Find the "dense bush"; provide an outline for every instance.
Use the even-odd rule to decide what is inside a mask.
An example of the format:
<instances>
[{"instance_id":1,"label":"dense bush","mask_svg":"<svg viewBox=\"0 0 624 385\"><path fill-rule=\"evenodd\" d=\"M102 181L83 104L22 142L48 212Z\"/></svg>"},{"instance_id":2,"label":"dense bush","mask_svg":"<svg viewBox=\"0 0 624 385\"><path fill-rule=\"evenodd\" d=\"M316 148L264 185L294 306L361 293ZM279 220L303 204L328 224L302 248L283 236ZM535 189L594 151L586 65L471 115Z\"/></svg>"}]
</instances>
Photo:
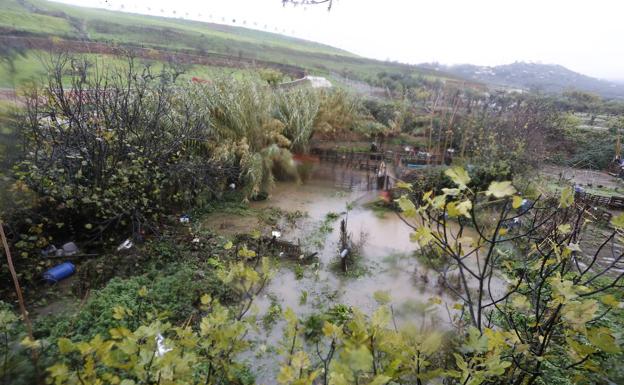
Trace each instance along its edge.
<instances>
[{"instance_id":1,"label":"dense bush","mask_svg":"<svg viewBox=\"0 0 624 385\"><path fill-rule=\"evenodd\" d=\"M349 138L353 130L358 124L362 118L361 110L362 108L361 101L353 95L341 89L330 91L324 91L320 93L320 102L319 111L316 117L314 125L315 130L325 138Z\"/></svg>"},{"instance_id":2,"label":"dense bush","mask_svg":"<svg viewBox=\"0 0 624 385\"><path fill-rule=\"evenodd\" d=\"M105 336L111 328L120 323L115 318L115 311L118 306L123 306L131 316L126 317L127 327L136 328L140 325L139 321L148 313L165 317L172 322L179 323L196 313L194 304L201 294L205 293L205 285L202 279L189 267L182 265L171 265L167 272L153 271L147 274L125 279L114 278L101 290L96 291L78 314L72 321L72 327L65 335L80 339L90 339L97 334ZM142 289L146 291L143 297L136 296ZM173 272L177 266L179 271Z\"/></svg>"},{"instance_id":3,"label":"dense bush","mask_svg":"<svg viewBox=\"0 0 624 385\"><path fill-rule=\"evenodd\" d=\"M605 131L583 130L569 130L563 140L568 143L568 151L562 153L558 163L568 166L582 168L607 169L615 157L615 144L616 140L615 135Z\"/></svg>"},{"instance_id":4,"label":"dense bush","mask_svg":"<svg viewBox=\"0 0 624 385\"><path fill-rule=\"evenodd\" d=\"M293 90L278 92L276 95L276 117L285 125L284 130L284 134L292 143L292 151L305 152L308 150L308 143L312 136L314 127L314 122L318 113L320 105L319 95L316 91L307 89L293 89Z\"/></svg>"},{"instance_id":5,"label":"dense bush","mask_svg":"<svg viewBox=\"0 0 624 385\"><path fill-rule=\"evenodd\" d=\"M27 103L27 112L22 125L25 149L24 158L17 166L17 174L23 183L49 205L55 208L33 223L41 223L45 226L68 227L96 238L113 230L121 231L125 235L139 236L157 223L161 215L171 209L189 206L199 194L221 176L205 157L195 149L194 143L204 141L208 138L209 119L191 92L184 92L173 86L177 75L175 71L166 69L154 74L148 67L138 71L130 61L128 70L104 72L92 76L88 75L90 64L61 58L56 63L44 96L33 89ZM69 75L73 86L68 90L62 87Z\"/></svg>"}]
</instances>

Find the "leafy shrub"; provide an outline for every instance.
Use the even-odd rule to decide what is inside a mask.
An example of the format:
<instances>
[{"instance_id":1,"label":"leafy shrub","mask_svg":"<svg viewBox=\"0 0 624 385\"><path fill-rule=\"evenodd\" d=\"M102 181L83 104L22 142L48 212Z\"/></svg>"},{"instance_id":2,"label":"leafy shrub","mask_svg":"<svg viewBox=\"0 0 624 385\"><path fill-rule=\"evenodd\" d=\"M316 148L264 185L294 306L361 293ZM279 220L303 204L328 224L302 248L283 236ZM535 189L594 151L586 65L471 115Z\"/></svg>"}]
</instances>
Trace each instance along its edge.
<instances>
[{"instance_id":1,"label":"leafy shrub","mask_svg":"<svg viewBox=\"0 0 624 385\"><path fill-rule=\"evenodd\" d=\"M284 125L284 135L291 141L293 151L305 152L309 141L313 133L314 122L319 110L319 97L316 91L310 89L300 88L296 88L291 90L278 92L276 94L276 116Z\"/></svg>"},{"instance_id":2,"label":"leafy shrub","mask_svg":"<svg viewBox=\"0 0 624 385\"><path fill-rule=\"evenodd\" d=\"M23 325L18 317L7 303L0 301L0 379L3 384L13 384L17 385L34 383L35 377L33 367L27 350L18 342L27 336Z\"/></svg>"},{"instance_id":3,"label":"leafy shrub","mask_svg":"<svg viewBox=\"0 0 624 385\"><path fill-rule=\"evenodd\" d=\"M128 71L111 70L89 76L90 63L62 58L55 62L44 99L36 89L31 90L27 105L27 113L21 123L26 149L23 160L17 167L17 174L22 182L41 197L45 204L53 207L34 222L49 227L63 228L74 233L87 233L90 238L104 240L113 230L138 236L149 230L160 220L162 214L171 209L190 205L209 182L219 178L215 169L194 144L207 138L209 123L192 92L184 92L173 86L178 74L166 68L159 73L153 73L148 66L139 72L130 60ZM63 88L68 72L72 86L68 89Z\"/></svg>"},{"instance_id":4,"label":"leafy shrub","mask_svg":"<svg viewBox=\"0 0 624 385\"><path fill-rule=\"evenodd\" d=\"M203 282L190 267L178 265L180 270L174 273L166 275L159 271L153 271L147 274L126 279L114 278L102 289L92 294L91 298L73 320L73 327L68 332L80 339L90 338L98 334L107 335L109 330L119 323L115 316L115 309L120 306L124 307L132 316L127 317L127 327L134 328L139 326L138 321L142 319L149 313L158 314L174 322L178 322L192 315L197 311L193 305L196 300L205 289ZM146 291L144 298L136 295L143 287ZM176 264L170 270L175 270Z\"/></svg>"},{"instance_id":5,"label":"leafy shrub","mask_svg":"<svg viewBox=\"0 0 624 385\"><path fill-rule=\"evenodd\" d=\"M212 159L216 161L239 165L239 175L247 197L253 197L262 192L268 192L275 180L274 170L279 166L284 173L296 174L290 151L292 141L285 136L286 124L273 117L274 95L271 89L249 79L237 80L221 78L208 85L196 85L202 105L208 106L208 112L211 116L209 145ZM303 137L295 139L302 144Z\"/></svg>"},{"instance_id":6,"label":"leafy shrub","mask_svg":"<svg viewBox=\"0 0 624 385\"><path fill-rule=\"evenodd\" d=\"M338 138L348 136L361 120L363 116L361 102L358 98L341 89L326 91L320 92L320 103L319 110L314 123L314 127L317 132L324 137L329 138Z\"/></svg>"}]
</instances>

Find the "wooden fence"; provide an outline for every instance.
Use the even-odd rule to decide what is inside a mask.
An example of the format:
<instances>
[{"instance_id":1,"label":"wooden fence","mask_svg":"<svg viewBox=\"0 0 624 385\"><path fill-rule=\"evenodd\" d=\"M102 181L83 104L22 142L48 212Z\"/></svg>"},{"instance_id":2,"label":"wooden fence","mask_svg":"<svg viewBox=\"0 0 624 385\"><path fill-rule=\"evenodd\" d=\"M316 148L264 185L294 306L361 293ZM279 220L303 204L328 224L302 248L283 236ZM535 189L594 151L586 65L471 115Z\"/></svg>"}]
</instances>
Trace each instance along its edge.
<instances>
[{"instance_id":1,"label":"wooden fence","mask_svg":"<svg viewBox=\"0 0 624 385\"><path fill-rule=\"evenodd\" d=\"M408 167L411 165L438 165L442 164L447 160L443 157L435 154L430 155L428 158L391 151L377 152L337 151L339 150L314 148L311 152L314 155L318 156L321 161L326 161L363 169L375 169L372 165L376 165L382 160L387 164L392 163L397 166Z\"/></svg>"},{"instance_id":2,"label":"wooden fence","mask_svg":"<svg viewBox=\"0 0 624 385\"><path fill-rule=\"evenodd\" d=\"M624 209L624 197L615 196L611 196L611 197L593 194L585 192L575 192L575 198L581 203L582 203L594 206L601 206L620 210Z\"/></svg>"}]
</instances>

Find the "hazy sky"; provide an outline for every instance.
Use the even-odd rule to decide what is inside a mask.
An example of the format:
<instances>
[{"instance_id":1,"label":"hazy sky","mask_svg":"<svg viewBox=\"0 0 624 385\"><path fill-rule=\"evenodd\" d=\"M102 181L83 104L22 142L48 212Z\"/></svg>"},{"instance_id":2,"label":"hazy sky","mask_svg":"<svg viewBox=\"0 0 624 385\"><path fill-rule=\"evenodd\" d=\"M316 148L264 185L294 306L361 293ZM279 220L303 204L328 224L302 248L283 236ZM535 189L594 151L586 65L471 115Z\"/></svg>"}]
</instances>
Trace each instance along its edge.
<instances>
[{"instance_id":1,"label":"hazy sky","mask_svg":"<svg viewBox=\"0 0 624 385\"><path fill-rule=\"evenodd\" d=\"M283 7L280 0L59 0L68 3L148 14L171 16L229 24L235 19L236 25L269 30L328 44L371 58L395 60L408 63L437 62L446 64L467 63L486 65L506 64L515 61L530 61L561 64L573 70L596 77L624 80L624 0L349 0L336 0L330 13L324 5L301 7Z\"/></svg>"}]
</instances>

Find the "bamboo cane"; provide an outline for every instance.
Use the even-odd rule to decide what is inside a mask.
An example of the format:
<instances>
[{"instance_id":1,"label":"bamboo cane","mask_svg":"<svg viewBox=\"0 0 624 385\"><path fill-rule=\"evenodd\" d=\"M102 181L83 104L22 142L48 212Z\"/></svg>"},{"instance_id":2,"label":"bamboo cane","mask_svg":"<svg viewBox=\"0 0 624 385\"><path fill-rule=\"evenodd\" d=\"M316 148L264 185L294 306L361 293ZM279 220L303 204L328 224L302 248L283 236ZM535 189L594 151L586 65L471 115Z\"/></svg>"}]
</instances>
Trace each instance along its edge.
<instances>
[{"instance_id":1,"label":"bamboo cane","mask_svg":"<svg viewBox=\"0 0 624 385\"><path fill-rule=\"evenodd\" d=\"M0 236L5 252L7 260L8 267L12 277L18 299L21 314L24 321L26 325L28 334L31 341L34 341L33 331L32 328L32 324L26 308L21 288L13 263L12 257L9 248L6 236L4 230L4 225L2 221L0 221ZM32 349L33 359L36 360L37 356L35 349Z\"/></svg>"}]
</instances>

